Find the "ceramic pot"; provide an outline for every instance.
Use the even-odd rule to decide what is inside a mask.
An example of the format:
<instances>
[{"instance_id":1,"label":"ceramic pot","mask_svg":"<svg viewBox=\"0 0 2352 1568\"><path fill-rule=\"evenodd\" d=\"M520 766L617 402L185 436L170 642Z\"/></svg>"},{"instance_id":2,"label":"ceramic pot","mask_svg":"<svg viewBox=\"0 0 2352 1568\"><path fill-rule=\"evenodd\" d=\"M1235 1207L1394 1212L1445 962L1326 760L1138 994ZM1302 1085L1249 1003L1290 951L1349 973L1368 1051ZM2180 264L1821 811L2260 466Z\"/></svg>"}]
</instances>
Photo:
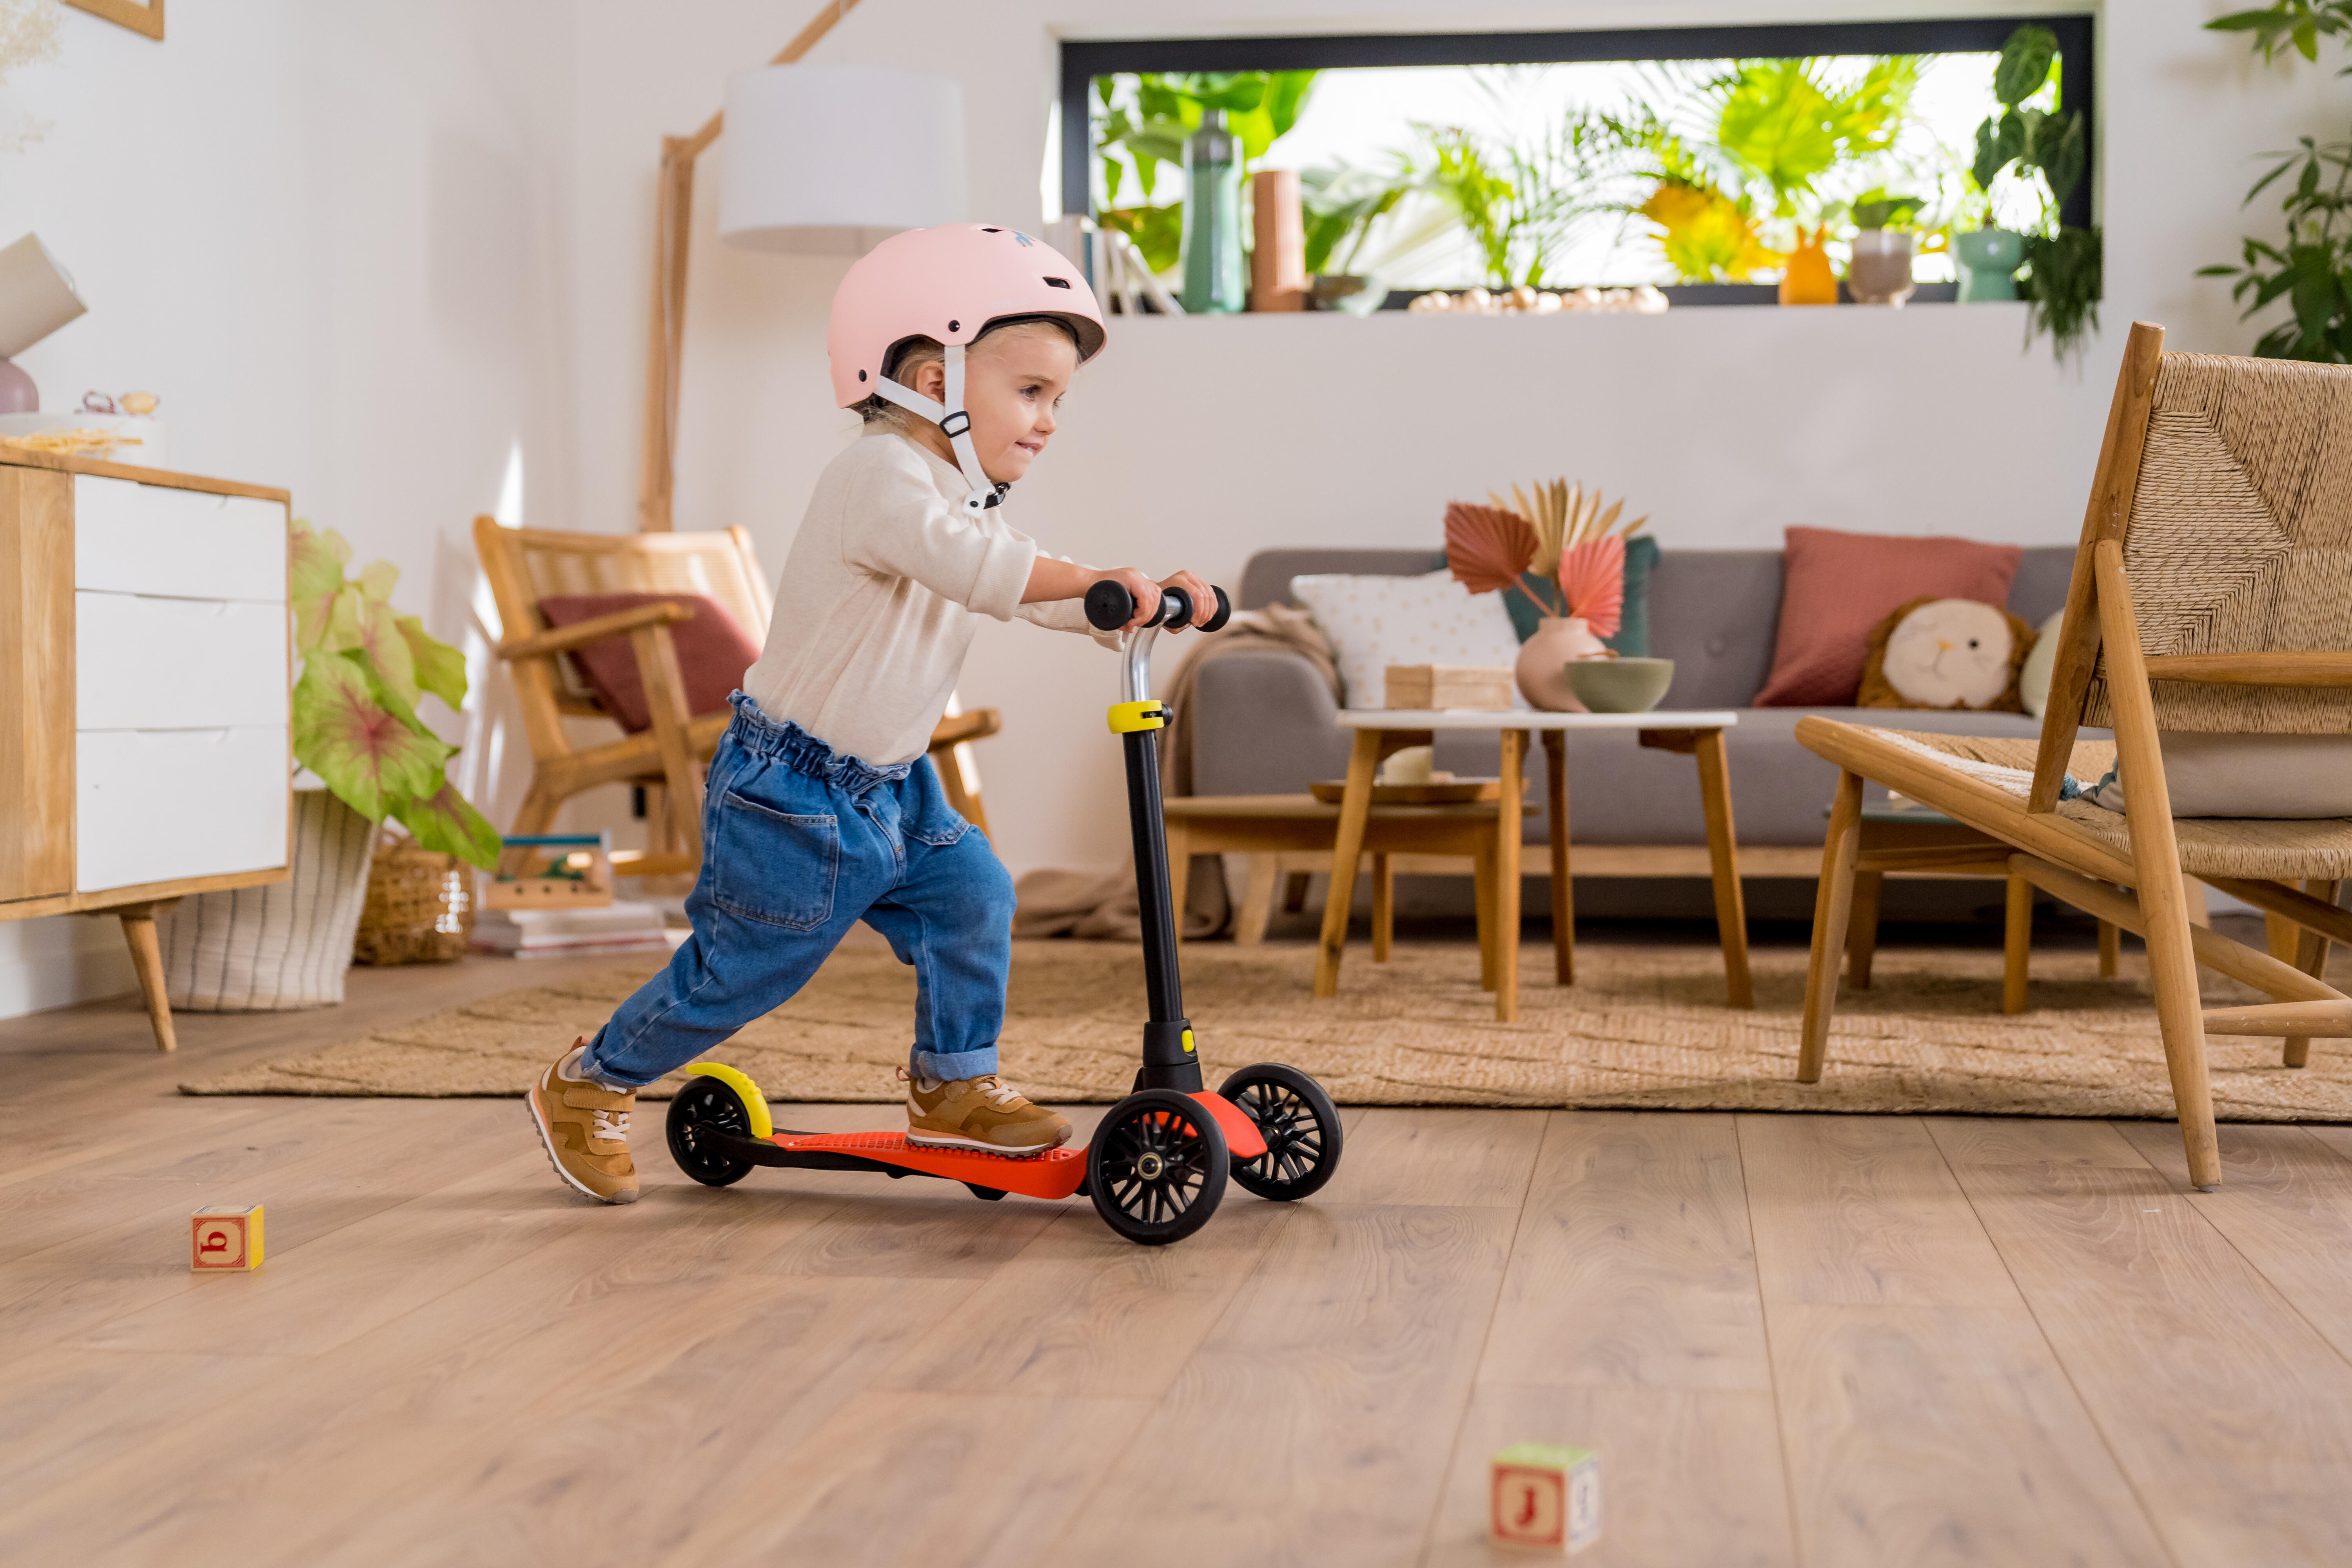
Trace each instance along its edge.
<instances>
[{"instance_id":1,"label":"ceramic pot","mask_svg":"<svg viewBox=\"0 0 2352 1568\"><path fill-rule=\"evenodd\" d=\"M1668 692L1675 668L1675 660L1651 658L1617 658L1570 662L1564 671L1570 686L1590 712L1603 713L1645 712L1655 709Z\"/></svg>"},{"instance_id":2,"label":"ceramic pot","mask_svg":"<svg viewBox=\"0 0 2352 1568\"><path fill-rule=\"evenodd\" d=\"M1578 712L1586 711L1568 679L1568 666L1575 661L1606 656L1609 650L1581 617L1545 617L1523 645L1514 668L1517 688L1533 707L1543 710Z\"/></svg>"},{"instance_id":3,"label":"ceramic pot","mask_svg":"<svg viewBox=\"0 0 2352 1568\"><path fill-rule=\"evenodd\" d=\"M1908 230L1863 229L1853 237L1847 285L1857 303L1901 306L1916 289L1912 271L1916 237Z\"/></svg>"},{"instance_id":4,"label":"ceramic pot","mask_svg":"<svg viewBox=\"0 0 2352 1568\"><path fill-rule=\"evenodd\" d=\"M1822 226L1809 233L1800 227L1798 247L1790 254L1784 276L1778 288L1778 302L1781 305L1835 305L1838 301L1837 280L1822 244L1827 229Z\"/></svg>"},{"instance_id":5,"label":"ceramic pot","mask_svg":"<svg viewBox=\"0 0 2352 1568\"><path fill-rule=\"evenodd\" d=\"M167 994L173 1008L187 1011L226 1012L290 1010L341 1004L368 885L374 826L325 789L295 793L293 844L289 877L282 882L190 896L168 914L162 934Z\"/></svg>"},{"instance_id":6,"label":"ceramic pot","mask_svg":"<svg viewBox=\"0 0 2352 1568\"><path fill-rule=\"evenodd\" d=\"M1985 228L1955 236L1953 242L1954 254L1960 268L1957 294L1959 303L2016 300L2014 274L2022 262L2021 236L2000 228Z\"/></svg>"}]
</instances>

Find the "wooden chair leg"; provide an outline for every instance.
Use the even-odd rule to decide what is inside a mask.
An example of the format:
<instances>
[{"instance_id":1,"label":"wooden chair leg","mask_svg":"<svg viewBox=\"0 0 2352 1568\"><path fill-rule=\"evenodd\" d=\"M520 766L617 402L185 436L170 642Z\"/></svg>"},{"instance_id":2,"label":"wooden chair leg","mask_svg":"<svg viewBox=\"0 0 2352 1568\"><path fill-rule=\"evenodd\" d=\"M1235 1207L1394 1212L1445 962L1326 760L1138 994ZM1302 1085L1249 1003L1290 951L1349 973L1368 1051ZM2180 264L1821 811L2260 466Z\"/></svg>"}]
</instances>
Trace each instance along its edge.
<instances>
[{"instance_id":1,"label":"wooden chair leg","mask_svg":"<svg viewBox=\"0 0 2352 1568\"><path fill-rule=\"evenodd\" d=\"M1818 1082L1823 1068L1828 1031L1836 996L1838 965L1852 907L1863 781L1858 774L1841 773L1826 835L1808 972L1797 1079L1802 1082Z\"/></svg>"},{"instance_id":2,"label":"wooden chair leg","mask_svg":"<svg viewBox=\"0 0 2352 1568\"><path fill-rule=\"evenodd\" d=\"M1881 916L1885 872L1859 871L1855 875L1846 944L1846 987L1858 991L1869 990Z\"/></svg>"},{"instance_id":3,"label":"wooden chair leg","mask_svg":"<svg viewBox=\"0 0 2352 1568\"><path fill-rule=\"evenodd\" d=\"M1496 962L1495 941L1496 927L1494 902L1496 880L1495 859L1491 841L1483 840L1474 858L1474 892L1480 952L1480 979L1482 990L1492 993L1496 985Z\"/></svg>"},{"instance_id":4,"label":"wooden chair leg","mask_svg":"<svg viewBox=\"0 0 2352 1568\"><path fill-rule=\"evenodd\" d=\"M1289 872L1285 880L1282 897L1282 910L1287 913L1298 913L1304 910L1310 888L1311 874L1307 872Z\"/></svg>"},{"instance_id":5,"label":"wooden chair leg","mask_svg":"<svg viewBox=\"0 0 2352 1568\"><path fill-rule=\"evenodd\" d=\"M1248 855L1248 870L1244 893L1234 913L1234 942L1242 947L1262 944L1269 920L1281 860L1277 852L1260 852Z\"/></svg>"},{"instance_id":6,"label":"wooden chair leg","mask_svg":"<svg viewBox=\"0 0 2352 1568\"><path fill-rule=\"evenodd\" d=\"M1373 777L1381 756L1381 732L1365 728L1355 732L1344 799L1336 830L1312 994L1321 999L1336 995L1350 915L1357 866L1368 823Z\"/></svg>"},{"instance_id":7,"label":"wooden chair leg","mask_svg":"<svg viewBox=\"0 0 2352 1568\"><path fill-rule=\"evenodd\" d=\"M2313 978L2323 978L2330 948L2329 939L2321 933L2304 930L2287 921L2293 938L2291 953L2280 954ZM2308 1065L2312 1039L2307 1037L2289 1037L2284 1042L2283 1062L2289 1068L2301 1068ZM2304 891L2332 904L2337 900L2342 884L2335 879L2311 879L2305 881ZM2273 951L2277 953L2275 935Z\"/></svg>"},{"instance_id":8,"label":"wooden chair leg","mask_svg":"<svg viewBox=\"0 0 2352 1568\"><path fill-rule=\"evenodd\" d=\"M2210 929L2210 918L2207 886L2201 879L2184 876L2182 879L2182 890L2189 923L2198 927Z\"/></svg>"},{"instance_id":9,"label":"wooden chair leg","mask_svg":"<svg viewBox=\"0 0 2352 1568\"><path fill-rule=\"evenodd\" d=\"M1391 858L1386 852L1372 855L1372 958L1375 963L1386 964L1390 960L1393 931L1393 871Z\"/></svg>"},{"instance_id":10,"label":"wooden chair leg","mask_svg":"<svg viewBox=\"0 0 2352 1568\"><path fill-rule=\"evenodd\" d=\"M1518 962L1520 941L1524 817L1521 805L1523 772L1528 736L1526 731L1504 730L1500 738L1500 794L1496 818L1495 899L1496 1014L1498 1022L1516 1022L1517 1007Z\"/></svg>"},{"instance_id":11,"label":"wooden chair leg","mask_svg":"<svg viewBox=\"0 0 2352 1568\"><path fill-rule=\"evenodd\" d=\"M2002 1010L2005 1015L2018 1015L2026 1011L2034 888L2024 878L2012 872L2006 879Z\"/></svg>"},{"instance_id":12,"label":"wooden chair leg","mask_svg":"<svg viewBox=\"0 0 2352 1568\"><path fill-rule=\"evenodd\" d=\"M2098 973L2103 978L2115 978L2119 974L2120 962L2120 928L2109 921L2100 920L2098 923Z\"/></svg>"},{"instance_id":13,"label":"wooden chair leg","mask_svg":"<svg viewBox=\"0 0 2352 1568\"><path fill-rule=\"evenodd\" d=\"M170 1008L155 921L160 906L145 904L126 907L117 912L130 951L140 988L159 1051L176 1051L176 1037Z\"/></svg>"},{"instance_id":14,"label":"wooden chair leg","mask_svg":"<svg viewBox=\"0 0 2352 1568\"><path fill-rule=\"evenodd\" d=\"M662 763L667 815L677 848L698 859L701 842L702 771L695 759L688 732L689 713L670 627L663 624L631 632L632 643Z\"/></svg>"}]
</instances>

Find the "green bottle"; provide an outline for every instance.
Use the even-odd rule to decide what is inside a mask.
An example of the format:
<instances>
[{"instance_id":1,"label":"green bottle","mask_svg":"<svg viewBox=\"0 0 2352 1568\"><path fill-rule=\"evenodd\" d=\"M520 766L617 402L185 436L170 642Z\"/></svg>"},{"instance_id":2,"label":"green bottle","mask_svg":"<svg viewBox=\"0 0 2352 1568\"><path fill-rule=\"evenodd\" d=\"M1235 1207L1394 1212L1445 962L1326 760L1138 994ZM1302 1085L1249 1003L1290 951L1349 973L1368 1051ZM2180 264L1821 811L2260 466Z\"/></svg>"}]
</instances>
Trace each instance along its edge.
<instances>
[{"instance_id":1,"label":"green bottle","mask_svg":"<svg viewBox=\"0 0 2352 1568\"><path fill-rule=\"evenodd\" d=\"M1201 125L1183 142L1183 162L1187 183L1181 245L1183 307L1188 313L1237 312L1244 309L1245 289L1241 227L1242 172L1237 141L1226 129L1223 110L1204 110Z\"/></svg>"}]
</instances>

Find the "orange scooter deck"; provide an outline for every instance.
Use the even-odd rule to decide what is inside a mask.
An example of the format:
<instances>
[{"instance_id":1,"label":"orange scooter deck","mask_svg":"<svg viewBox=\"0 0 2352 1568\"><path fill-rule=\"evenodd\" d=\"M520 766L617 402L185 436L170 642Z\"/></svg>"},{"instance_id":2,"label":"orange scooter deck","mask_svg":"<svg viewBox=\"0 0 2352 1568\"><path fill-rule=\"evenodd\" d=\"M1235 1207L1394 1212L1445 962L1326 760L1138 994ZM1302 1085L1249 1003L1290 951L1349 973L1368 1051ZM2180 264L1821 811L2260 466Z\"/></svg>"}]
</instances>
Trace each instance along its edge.
<instances>
[{"instance_id":1,"label":"orange scooter deck","mask_svg":"<svg viewBox=\"0 0 2352 1568\"><path fill-rule=\"evenodd\" d=\"M845 1155L861 1161L1042 1199L1058 1200L1073 1196L1086 1180L1087 1149L1066 1147L1029 1157L1001 1156L963 1150L930 1148L910 1144L902 1132L878 1131L828 1133L777 1131L766 1141L788 1155ZM1224 1135L1232 1158L1255 1159L1266 1152L1263 1136L1248 1116L1221 1096L1204 1092L1192 1096L1209 1111Z\"/></svg>"}]
</instances>

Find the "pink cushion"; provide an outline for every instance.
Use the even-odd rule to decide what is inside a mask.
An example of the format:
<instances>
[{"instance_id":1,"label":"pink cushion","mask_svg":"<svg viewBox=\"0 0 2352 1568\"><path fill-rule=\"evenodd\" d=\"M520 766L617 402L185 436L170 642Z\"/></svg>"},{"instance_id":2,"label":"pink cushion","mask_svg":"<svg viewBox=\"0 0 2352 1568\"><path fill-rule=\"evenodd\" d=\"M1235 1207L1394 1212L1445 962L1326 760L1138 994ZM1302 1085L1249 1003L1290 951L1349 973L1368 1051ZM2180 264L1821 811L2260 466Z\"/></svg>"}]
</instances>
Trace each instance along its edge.
<instances>
[{"instance_id":1,"label":"pink cushion","mask_svg":"<svg viewBox=\"0 0 2352 1568\"><path fill-rule=\"evenodd\" d=\"M1919 596L1960 598L2005 606L2022 548L1947 537L1883 536L1791 526L1786 530L1783 591L1772 669L1754 706L1853 706L1874 627L1897 607Z\"/></svg>"},{"instance_id":2,"label":"pink cushion","mask_svg":"<svg viewBox=\"0 0 2352 1568\"><path fill-rule=\"evenodd\" d=\"M553 629L651 604L676 603L694 610L694 617L670 626L690 716L721 710L761 650L724 608L708 596L674 593L642 592L549 596L539 601L539 610ZM624 633L572 652L599 703L630 733L650 729L651 717L630 637Z\"/></svg>"}]
</instances>

